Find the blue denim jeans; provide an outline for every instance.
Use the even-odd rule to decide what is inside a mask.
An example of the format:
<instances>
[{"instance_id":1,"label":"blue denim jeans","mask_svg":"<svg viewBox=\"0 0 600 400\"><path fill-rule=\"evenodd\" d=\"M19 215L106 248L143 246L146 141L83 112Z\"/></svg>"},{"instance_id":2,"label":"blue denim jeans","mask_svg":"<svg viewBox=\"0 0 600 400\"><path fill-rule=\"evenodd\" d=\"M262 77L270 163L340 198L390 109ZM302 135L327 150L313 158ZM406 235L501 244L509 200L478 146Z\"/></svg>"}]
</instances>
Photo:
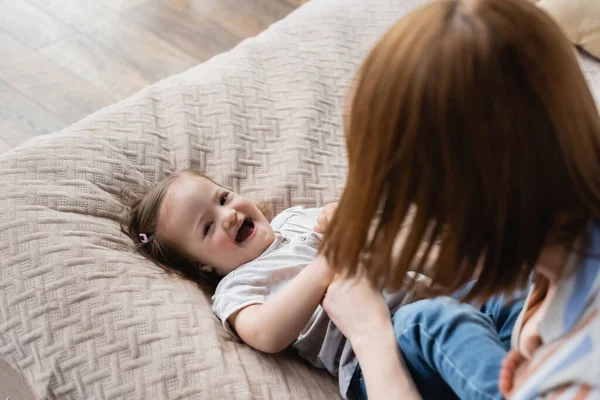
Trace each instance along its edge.
<instances>
[{"instance_id":1,"label":"blue denim jeans","mask_svg":"<svg viewBox=\"0 0 600 400\"><path fill-rule=\"evenodd\" d=\"M418 301L400 308L393 317L393 324L399 346L412 378L423 399L463 399L470 400L503 398L498 389L498 381L502 361L510 348L512 330L524 303L526 292L521 292L509 299L504 296L497 296L480 305L463 304L457 300L466 290L451 297L443 297ZM358 367L351 384L349 396L360 399L367 399L362 373Z\"/></svg>"}]
</instances>

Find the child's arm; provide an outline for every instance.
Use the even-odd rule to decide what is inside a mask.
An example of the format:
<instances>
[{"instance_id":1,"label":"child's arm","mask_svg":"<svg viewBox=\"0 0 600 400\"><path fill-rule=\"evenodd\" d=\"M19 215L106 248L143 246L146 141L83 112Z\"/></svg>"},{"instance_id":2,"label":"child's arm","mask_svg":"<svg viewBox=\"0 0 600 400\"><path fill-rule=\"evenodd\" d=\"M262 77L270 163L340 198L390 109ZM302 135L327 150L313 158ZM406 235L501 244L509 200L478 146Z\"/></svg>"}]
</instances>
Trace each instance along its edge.
<instances>
[{"instance_id":1,"label":"child's arm","mask_svg":"<svg viewBox=\"0 0 600 400\"><path fill-rule=\"evenodd\" d=\"M265 302L261 304L251 305L237 312L229 318L229 322L243 341L258 350L268 353L274 353L282 351L295 340L305 327L315 310L322 300L328 286L334 277L324 258L319 256L299 273L293 280Z\"/></svg>"}]
</instances>

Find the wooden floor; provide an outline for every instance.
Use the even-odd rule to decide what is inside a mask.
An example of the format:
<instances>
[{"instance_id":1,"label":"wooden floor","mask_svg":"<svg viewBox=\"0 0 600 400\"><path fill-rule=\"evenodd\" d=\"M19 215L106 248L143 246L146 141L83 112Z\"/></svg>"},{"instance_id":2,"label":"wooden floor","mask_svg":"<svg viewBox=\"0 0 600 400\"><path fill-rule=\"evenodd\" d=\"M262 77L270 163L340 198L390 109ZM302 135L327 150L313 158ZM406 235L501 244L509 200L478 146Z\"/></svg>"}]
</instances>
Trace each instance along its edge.
<instances>
[{"instance_id":1,"label":"wooden floor","mask_svg":"<svg viewBox=\"0 0 600 400\"><path fill-rule=\"evenodd\" d=\"M61 129L105 106L113 103L160 79L185 70L219 53L230 49L243 39L257 34L274 22L285 16L306 0L0 0L0 153L7 151L36 135L51 133Z\"/></svg>"}]
</instances>

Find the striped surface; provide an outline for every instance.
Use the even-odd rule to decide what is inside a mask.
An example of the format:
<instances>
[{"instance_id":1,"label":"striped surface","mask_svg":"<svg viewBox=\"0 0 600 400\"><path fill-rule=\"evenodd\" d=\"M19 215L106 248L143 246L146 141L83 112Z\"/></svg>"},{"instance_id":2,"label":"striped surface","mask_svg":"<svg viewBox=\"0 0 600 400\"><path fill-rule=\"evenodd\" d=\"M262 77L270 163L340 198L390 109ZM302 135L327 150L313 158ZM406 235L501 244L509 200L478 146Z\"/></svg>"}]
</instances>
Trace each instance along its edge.
<instances>
[{"instance_id":1,"label":"striped surface","mask_svg":"<svg viewBox=\"0 0 600 400\"><path fill-rule=\"evenodd\" d=\"M345 153L341 128L342 105L353 74L372 45L391 23L423 0L312 0L255 38L191 70L148 87L127 100L100 111L57 134L37 137L0 157L0 358L24 376L37 398L88 399L332 399L338 395L334 379L287 355L267 356L231 340L212 313L209 301L190 284L169 279L132 251L129 241L120 233L117 222L121 192L137 194L172 170L191 167L202 169L227 186L250 197L274 201L276 212L294 205L317 206L339 198L345 176ZM596 92L600 90L599 66L586 64Z\"/></svg>"}]
</instances>

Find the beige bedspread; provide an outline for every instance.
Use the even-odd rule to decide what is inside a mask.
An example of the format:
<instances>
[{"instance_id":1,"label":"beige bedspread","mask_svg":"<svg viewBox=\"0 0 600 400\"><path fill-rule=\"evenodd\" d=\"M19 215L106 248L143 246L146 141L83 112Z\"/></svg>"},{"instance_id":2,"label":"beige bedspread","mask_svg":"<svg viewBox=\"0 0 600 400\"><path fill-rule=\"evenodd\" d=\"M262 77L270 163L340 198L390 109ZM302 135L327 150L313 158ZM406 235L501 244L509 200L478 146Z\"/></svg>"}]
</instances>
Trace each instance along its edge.
<instances>
[{"instance_id":1,"label":"beige bedspread","mask_svg":"<svg viewBox=\"0 0 600 400\"><path fill-rule=\"evenodd\" d=\"M400 0L312 0L264 33L191 70L158 83L121 102L99 112L57 134L36 138L0 157L0 360L12 367L27 383L36 398L59 399L336 399L337 389L333 378L288 355L265 356L229 338L211 311L209 301L191 284L171 279L133 252L128 239L119 232L120 192L139 193L145 185L159 180L172 170L192 167L206 171L222 183L250 197L275 201L275 212L294 205L317 206L339 197L345 177L345 150L340 126L344 96L355 70L378 36L397 18L422 1ZM586 64L596 92L600 92L600 76L598 65Z\"/></svg>"}]
</instances>

